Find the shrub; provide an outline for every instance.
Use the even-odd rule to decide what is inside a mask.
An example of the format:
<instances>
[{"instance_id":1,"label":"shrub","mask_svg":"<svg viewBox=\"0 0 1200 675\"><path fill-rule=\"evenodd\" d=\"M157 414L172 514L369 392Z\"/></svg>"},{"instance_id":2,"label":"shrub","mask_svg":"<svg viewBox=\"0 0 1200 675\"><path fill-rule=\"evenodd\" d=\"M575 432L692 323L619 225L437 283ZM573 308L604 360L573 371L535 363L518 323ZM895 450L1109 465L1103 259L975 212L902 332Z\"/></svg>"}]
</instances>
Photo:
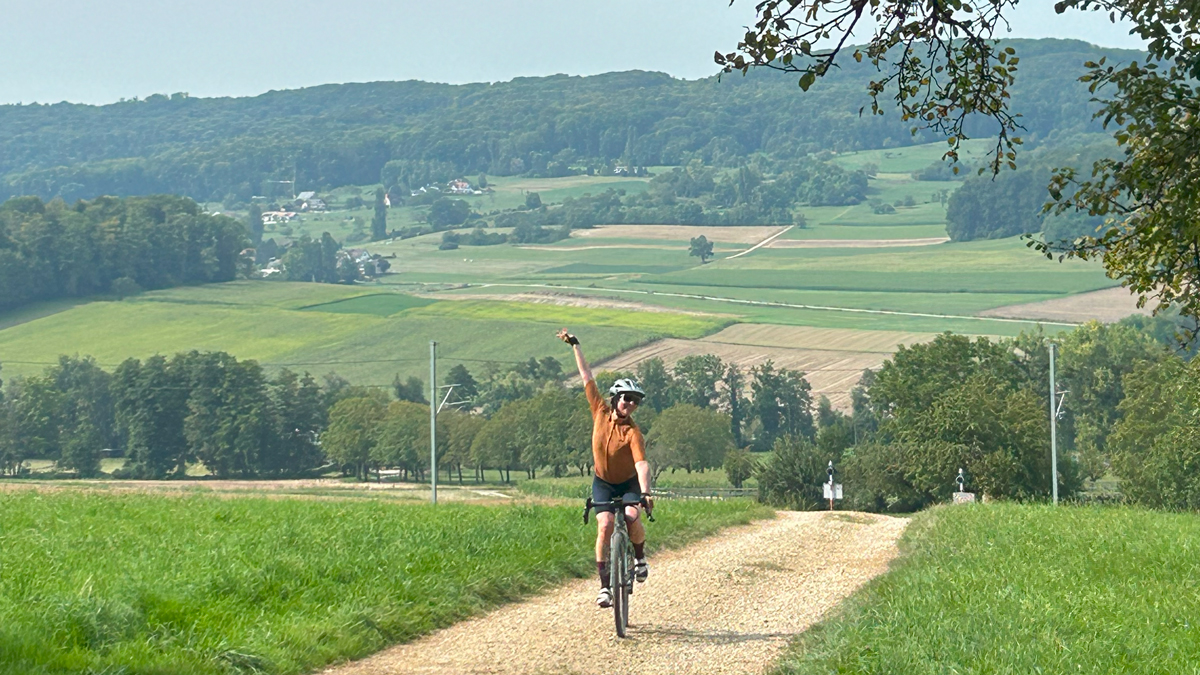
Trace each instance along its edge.
<instances>
[{"instance_id":1,"label":"shrub","mask_svg":"<svg viewBox=\"0 0 1200 675\"><path fill-rule=\"evenodd\" d=\"M723 468L730 483L736 488L741 488L747 479L753 476L758 467L758 463L746 450L736 449L726 453Z\"/></svg>"},{"instance_id":2,"label":"shrub","mask_svg":"<svg viewBox=\"0 0 1200 675\"><path fill-rule=\"evenodd\" d=\"M759 501L769 505L796 510L812 510L820 507L823 502L823 485L827 478L827 463L837 458L823 456L811 441L800 435L780 436L773 445L771 459L761 464L756 473L759 486Z\"/></svg>"}]
</instances>

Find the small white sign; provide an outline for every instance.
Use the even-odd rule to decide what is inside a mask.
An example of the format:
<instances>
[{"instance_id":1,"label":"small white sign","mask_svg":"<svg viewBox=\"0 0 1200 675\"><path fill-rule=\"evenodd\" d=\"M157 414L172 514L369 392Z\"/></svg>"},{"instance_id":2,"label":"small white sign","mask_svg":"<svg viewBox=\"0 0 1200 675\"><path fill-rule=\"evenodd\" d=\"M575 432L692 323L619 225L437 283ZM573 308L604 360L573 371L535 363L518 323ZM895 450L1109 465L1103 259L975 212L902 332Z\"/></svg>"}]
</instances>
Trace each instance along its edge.
<instances>
[{"instance_id":1,"label":"small white sign","mask_svg":"<svg viewBox=\"0 0 1200 675\"><path fill-rule=\"evenodd\" d=\"M953 503L957 504L962 503L974 503L976 500L976 496L974 493L964 492L953 492Z\"/></svg>"},{"instance_id":2,"label":"small white sign","mask_svg":"<svg viewBox=\"0 0 1200 675\"><path fill-rule=\"evenodd\" d=\"M824 492L824 499L830 499L841 500L843 497L842 484L833 484L828 483L823 484Z\"/></svg>"}]
</instances>

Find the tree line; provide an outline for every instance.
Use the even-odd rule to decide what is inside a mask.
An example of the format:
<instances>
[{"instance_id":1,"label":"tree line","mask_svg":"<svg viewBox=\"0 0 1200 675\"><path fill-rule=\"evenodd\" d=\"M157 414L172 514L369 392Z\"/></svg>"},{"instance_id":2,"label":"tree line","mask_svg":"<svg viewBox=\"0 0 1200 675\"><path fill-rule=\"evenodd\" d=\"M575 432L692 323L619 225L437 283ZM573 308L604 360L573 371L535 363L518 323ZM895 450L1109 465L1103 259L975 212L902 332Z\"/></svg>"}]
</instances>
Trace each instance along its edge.
<instances>
[{"instance_id":1,"label":"tree line","mask_svg":"<svg viewBox=\"0 0 1200 675\"><path fill-rule=\"evenodd\" d=\"M220 352L186 352L167 358L129 359L107 373L93 359L63 356L40 375L9 380L0 397L0 474L16 475L26 459L52 460L60 472L87 477L98 476L103 456L121 456L127 460L114 476L128 478L183 477L189 465L200 463L216 477L297 477L335 468L364 479L383 470L394 470L404 478L423 480L429 468L429 412L425 384L417 377L396 380L389 390L354 386L332 373L321 380L285 369L271 376L258 364ZM496 470L503 481L519 470L534 478L544 468L556 476L591 471L590 416L583 392L562 387L564 376L559 360L549 357L510 365L486 364L473 374L461 363L448 370L444 383L455 385L449 408L438 417L439 465L460 482L466 470L480 481L486 470ZM655 394L638 419L650 442L657 473L666 470L703 471L721 466L728 451L742 443L765 448L780 434L813 434L809 388L802 374L765 363L746 372L713 356L684 358L670 370L658 358L644 363L637 370ZM622 373L603 373L600 385L606 389Z\"/></svg>"},{"instance_id":2,"label":"tree line","mask_svg":"<svg viewBox=\"0 0 1200 675\"><path fill-rule=\"evenodd\" d=\"M253 261L241 253L250 244L245 226L232 218L204 213L196 203L185 197L159 195L127 198L102 197L69 206L59 198L48 203L35 196L18 197L0 204L0 289L0 310L18 306L31 301L109 293L125 295L144 289L156 289L186 284L227 281L248 272Z\"/></svg>"},{"instance_id":3,"label":"tree line","mask_svg":"<svg viewBox=\"0 0 1200 675\"><path fill-rule=\"evenodd\" d=\"M658 73L630 72L581 77L518 78L507 83L452 85L411 82L329 85L242 98L202 99L181 94L158 95L102 106L72 104L0 106L0 197L29 194L72 202L101 195L182 194L198 200L248 203L251 195L272 195L270 181L292 180L315 189L379 183L418 186L463 175L555 175L578 167L609 168L616 162L639 166L684 165L696 158L716 166L736 166L755 153L791 161L822 150L845 151L889 147L934 140L929 134L911 135L909 123L896 116L860 116L861 98L876 71L864 63L847 62L829 72L826 85L797 98L792 76L768 72L686 81ZM1136 58L1134 54L1063 40L1011 41L1021 51L1023 79L1013 89L1013 107L1022 111L1027 145L1058 134L1098 129L1089 93L1061 63ZM973 135L992 133L982 118L971 129Z\"/></svg>"},{"instance_id":4,"label":"tree line","mask_svg":"<svg viewBox=\"0 0 1200 675\"><path fill-rule=\"evenodd\" d=\"M995 498L1043 500L1050 492L1047 336L1038 331L999 341L944 333L927 343L901 348L876 371L866 371L851 393L851 412L837 411L823 397L814 401L804 373L766 362L746 369L711 355L685 357L670 367L660 359L645 360L632 372L599 373L601 390L619 377L636 376L649 394L635 418L645 434L655 480L666 471L700 472L721 467L736 486L755 476L762 501L792 508L819 508L827 463L835 463L850 508L905 513L948 499L962 467L969 489ZM390 390L357 387L332 374L321 380L284 369L269 377L258 364L221 353L187 353L125 362L109 374L88 358L63 357L41 375L10 380L0 396L0 473L19 474L25 459L49 459L70 475L96 476L105 453L127 458L117 477L158 478L180 476L195 462L221 477L300 476L335 470L364 479L392 471L404 479L425 480L429 467L429 413L426 382L397 377ZM1055 337L1059 345L1058 388L1070 391L1059 424L1059 492L1068 499L1078 496L1087 482L1114 475L1131 502L1167 508L1200 509L1200 474L1193 459L1200 429L1193 414L1200 400L1194 349L1179 348L1179 319L1132 317L1116 324L1090 323ZM487 364L473 373L461 363L448 370L443 384L455 386L447 408L438 417L438 465L450 481L483 481L488 470L507 482L514 472L586 475L591 469L590 416L582 392L564 387L561 363L549 357L516 364Z\"/></svg>"},{"instance_id":5,"label":"tree line","mask_svg":"<svg viewBox=\"0 0 1200 675\"><path fill-rule=\"evenodd\" d=\"M568 237L571 230L590 228L601 224L756 225L804 225L806 221L798 207L855 204L865 201L868 182L865 172L845 169L831 163L808 159L784 164L759 159L733 170L720 171L697 160L652 177L645 192L629 194L625 190L611 188L597 194L565 198L560 205L544 205L537 193L528 193L523 207L495 214L494 226L514 229L508 235L486 234L478 223L470 235L448 232L443 235L443 248L451 249L461 245L492 245L509 242L523 244L548 243ZM402 234L409 236L461 225L471 220L469 208L464 201L442 198L432 205L458 202L461 213L453 220L444 219L432 208L429 216L430 229L418 228Z\"/></svg>"},{"instance_id":6,"label":"tree line","mask_svg":"<svg viewBox=\"0 0 1200 675\"><path fill-rule=\"evenodd\" d=\"M955 241L1004 238L1020 235L1036 235L1056 248L1066 247L1082 236L1095 235L1104 222L1104 218L1077 212L1057 214L1044 212L1044 206L1052 199L1047 187L1056 166L1087 166L1099 158L1108 156L1116 150L1111 142L1096 142L1093 137L1079 137L1076 143L1065 143L1060 148L1035 150L1016 170L1005 170L996 175L965 170L959 173L965 178L961 187L950 195L947 205L946 226L948 236Z\"/></svg>"}]
</instances>

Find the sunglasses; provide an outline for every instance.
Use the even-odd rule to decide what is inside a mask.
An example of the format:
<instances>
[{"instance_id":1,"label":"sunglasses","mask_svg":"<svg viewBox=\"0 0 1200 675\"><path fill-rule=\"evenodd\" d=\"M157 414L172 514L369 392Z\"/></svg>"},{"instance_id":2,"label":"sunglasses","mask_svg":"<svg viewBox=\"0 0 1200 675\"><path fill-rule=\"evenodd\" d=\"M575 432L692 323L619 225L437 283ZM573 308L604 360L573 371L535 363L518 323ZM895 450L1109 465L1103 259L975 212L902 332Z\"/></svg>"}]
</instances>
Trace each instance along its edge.
<instances>
[{"instance_id":1,"label":"sunglasses","mask_svg":"<svg viewBox=\"0 0 1200 675\"><path fill-rule=\"evenodd\" d=\"M641 398L634 394L624 393L619 396L619 400L632 404L636 405L640 404Z\"/></svg>"}]
</instances>

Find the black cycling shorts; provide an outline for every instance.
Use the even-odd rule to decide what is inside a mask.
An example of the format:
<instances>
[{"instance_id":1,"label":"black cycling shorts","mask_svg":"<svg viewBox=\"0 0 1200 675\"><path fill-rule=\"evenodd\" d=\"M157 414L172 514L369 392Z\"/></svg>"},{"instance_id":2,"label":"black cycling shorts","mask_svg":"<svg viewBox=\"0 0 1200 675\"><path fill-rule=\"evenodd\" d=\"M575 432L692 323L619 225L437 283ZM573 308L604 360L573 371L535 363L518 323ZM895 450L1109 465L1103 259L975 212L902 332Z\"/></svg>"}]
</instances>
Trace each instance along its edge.
<instances>
[{"instance_id":1,"label":"black cycling shorts","mask_svg":"<svg viewBox=\"0 0 1200 675\"><path fill-rule=\"evenodd\" d=\"M636 476L626 481L618 484L609 483L594 476L592 491L592 502L598 504L612 501L623 496L626 501L638 501L642 499L642 495L637 477ZM616 508L612 506L596 508L597 512L615 512Z\"/></svg>"}]
</instances>

